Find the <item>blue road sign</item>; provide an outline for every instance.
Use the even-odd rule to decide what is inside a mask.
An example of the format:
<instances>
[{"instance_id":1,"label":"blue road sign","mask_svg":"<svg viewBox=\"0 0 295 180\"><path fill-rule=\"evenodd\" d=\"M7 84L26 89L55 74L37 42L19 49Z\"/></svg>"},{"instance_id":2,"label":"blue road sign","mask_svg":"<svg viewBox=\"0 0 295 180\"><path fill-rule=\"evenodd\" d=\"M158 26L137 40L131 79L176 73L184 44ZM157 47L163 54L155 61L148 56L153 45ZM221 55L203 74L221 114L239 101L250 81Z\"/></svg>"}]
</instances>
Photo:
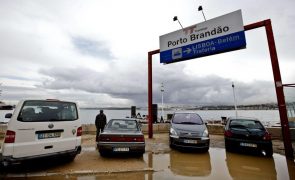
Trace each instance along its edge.
<instances>
[{"instance_id":1,"label":"blue road sign","mask_svg":"<svg viewBox=\"0 0 295 180\"><path fill-rule=\"evenodd\" d=\"M184 46L169 50L164 51L160 53L160 62L163 63L171 63L200 57L226 52L243 48L247 47L246 46L245 34L242 30L242 32L239 32L227 35L212 39L192 44Z\"/></svg>"},{"instance_id":2,"label":"blue road sign","mask_svg":"<svg viewBox=\"0 0 295 180\"><path fill-rule=\"evenodd\" d=\"M206 21L162 36L160 36L160 63L172 63L205 56L241 49L246 47L246 42L243 23L242 20L241 10L240 10Z\"/></svg>"}]
</instances>

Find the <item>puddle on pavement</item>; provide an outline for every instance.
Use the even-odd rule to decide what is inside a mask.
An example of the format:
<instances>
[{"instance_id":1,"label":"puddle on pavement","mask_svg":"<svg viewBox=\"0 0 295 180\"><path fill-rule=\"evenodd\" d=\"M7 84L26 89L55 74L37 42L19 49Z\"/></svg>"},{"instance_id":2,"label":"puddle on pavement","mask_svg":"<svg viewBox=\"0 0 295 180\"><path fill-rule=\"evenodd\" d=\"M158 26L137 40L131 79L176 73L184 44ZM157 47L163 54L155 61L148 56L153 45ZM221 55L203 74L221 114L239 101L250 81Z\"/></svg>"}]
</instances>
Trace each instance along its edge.
<instances>
[{"instance_id":1,"label":"puddle on pavement","mask_svg":"<svg viewBox=\"0 0 295 180\"><path fill-rule=\"evenodd\" d=\"M249 179L253 180L258 179L295 179L295 164L291 161L286 161L286 157L275 153L272 158L232 153L227 153L224 149L216 148L210 148L209 153L195 153L181 152L173 150L169 153L163 154L158 154L146 153L143 158L148 167L154 169L154 172L137 172L115 173L109 173L94 175L84 175L76 176L72 175L62 176L52 176L44 177L44 179L69 179L87 180L106 179L110 180L115 179L143 180L170 179L220 179L218 180L227 179ZM39 177L32 177L29 179L43 179Z\"/></svg>"},{"instance_id":2,"label":"puddle on pavement","mask_svg":"<svg viewBox=\"0 0 295 180\"><path fill-rule=\"evenodd\" d=\"M263 157L233 153L227 153L224 149L214 148L210 148L209 153L186 153L172 150L169 154L157 154L159 155L149 154L145 155L144 159L150 167L153 167L155 171L150 179L254 179L295 179L295 164L291 161L286 162L286 157L275 153L272 158Z\"/></svg>"}]
</instances>

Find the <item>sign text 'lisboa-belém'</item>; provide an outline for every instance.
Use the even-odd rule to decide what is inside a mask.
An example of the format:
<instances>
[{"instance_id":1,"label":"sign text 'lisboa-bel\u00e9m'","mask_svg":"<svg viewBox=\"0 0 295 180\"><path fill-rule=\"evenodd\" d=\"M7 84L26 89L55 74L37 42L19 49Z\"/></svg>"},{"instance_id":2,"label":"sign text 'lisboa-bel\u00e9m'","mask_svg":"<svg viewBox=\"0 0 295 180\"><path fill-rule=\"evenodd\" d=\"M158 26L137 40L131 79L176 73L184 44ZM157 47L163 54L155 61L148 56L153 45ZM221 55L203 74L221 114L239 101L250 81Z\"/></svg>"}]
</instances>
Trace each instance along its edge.
<instances>
[{"instance_id":1,"label":"sign text 'lisboa-bel\u00e9m'","mask_svg":"<svg viewBox=\"0 0 295 180\"><path fill-rule=\"evenodd\" d=\"M187 27L183 29L160 36L160 63L171 63L215 54L245 48L246 44L244 29L241 10L240 10L206 21L198 24Z\"/></svg>"}]
</instances>

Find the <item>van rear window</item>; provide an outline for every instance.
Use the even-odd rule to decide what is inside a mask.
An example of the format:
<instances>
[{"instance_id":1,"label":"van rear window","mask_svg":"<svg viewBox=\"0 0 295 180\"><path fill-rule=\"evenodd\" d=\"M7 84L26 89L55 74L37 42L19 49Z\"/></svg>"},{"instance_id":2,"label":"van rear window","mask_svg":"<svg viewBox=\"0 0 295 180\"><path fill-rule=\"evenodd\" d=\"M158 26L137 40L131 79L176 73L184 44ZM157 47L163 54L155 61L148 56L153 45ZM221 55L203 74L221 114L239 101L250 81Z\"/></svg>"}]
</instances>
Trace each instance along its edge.
<instances>
[{"instance_id":1,"label":"van rear window","mask_svg":"<svg viewBox=\"0 0 295 180\"><path fill-rule=\"evenodd\" d=\"M31 100L29 101L25 101L19 115L18 116L18 120L24 122L37 122L56 121L73 121L78 119L78 117L77 108L75 103L58 101L53 101Z\"/></svg>"}]
</instances>

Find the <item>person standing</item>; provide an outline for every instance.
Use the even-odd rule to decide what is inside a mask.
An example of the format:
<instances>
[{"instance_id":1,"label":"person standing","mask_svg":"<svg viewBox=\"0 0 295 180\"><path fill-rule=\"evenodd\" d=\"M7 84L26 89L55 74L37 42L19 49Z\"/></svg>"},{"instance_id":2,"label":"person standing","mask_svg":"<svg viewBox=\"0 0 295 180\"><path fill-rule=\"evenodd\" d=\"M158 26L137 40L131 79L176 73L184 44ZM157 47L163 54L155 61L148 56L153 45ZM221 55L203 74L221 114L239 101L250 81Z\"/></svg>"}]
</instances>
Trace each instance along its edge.
<instances>
[{"instance_id":1,"label":"person standing","mask_svg":"<svg viewBox=\"0 0 295 180\"><path fill-rule=\"evenodd\" d=\"M106 124L107 120L106 116L103 112L103 110L100 110L100 113L96 116L95 123L97 131L96 136L96 142L98 142L98 138L101 131L102 132Z\"/></svg>"}]
</instances>

